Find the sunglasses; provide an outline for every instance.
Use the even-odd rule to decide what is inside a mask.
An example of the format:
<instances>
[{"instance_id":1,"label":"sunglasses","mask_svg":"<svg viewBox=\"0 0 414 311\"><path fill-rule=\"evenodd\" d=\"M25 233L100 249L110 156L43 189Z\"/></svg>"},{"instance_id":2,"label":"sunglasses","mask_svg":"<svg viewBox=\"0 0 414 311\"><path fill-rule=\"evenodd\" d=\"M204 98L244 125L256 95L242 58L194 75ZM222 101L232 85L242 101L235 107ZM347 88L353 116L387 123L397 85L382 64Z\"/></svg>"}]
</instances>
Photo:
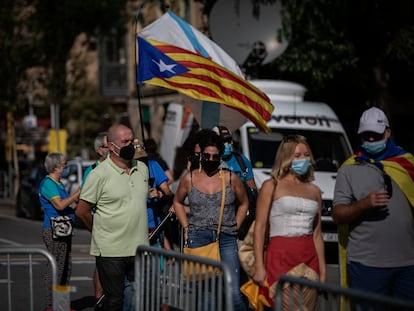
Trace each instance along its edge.
<instances>
[{"instance_id":1,"label":"sunglasses","mask_svg":"<svg viewBox=\"0 0 414 311\"><path fill-rule=\"evenodd\" d=\"M210 160L212 157L213 161L219 161L220 159L220 154L213 154L207 153L203 153L202 156L203 159L206 160Z\"/></svg>"}]
</instances>

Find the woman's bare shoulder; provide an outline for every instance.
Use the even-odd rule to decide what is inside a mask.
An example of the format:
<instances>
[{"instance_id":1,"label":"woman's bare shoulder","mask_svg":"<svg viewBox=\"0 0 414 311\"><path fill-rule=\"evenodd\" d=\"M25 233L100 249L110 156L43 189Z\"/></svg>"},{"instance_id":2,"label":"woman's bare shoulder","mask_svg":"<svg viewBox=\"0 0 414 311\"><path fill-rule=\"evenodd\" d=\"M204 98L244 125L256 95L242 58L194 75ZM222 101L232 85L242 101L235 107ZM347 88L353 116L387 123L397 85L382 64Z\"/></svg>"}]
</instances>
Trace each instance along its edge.
<instances>
[{"instance_id":1,"label":"woman's bare shoulder","mask_svg":"<svg viewBox=\"0 0 414 311\"><path fill-rule=\"evenodd\" d=\"M277 181L273 178L268 178L270 179L265 180L263 183L261 188L264 190L268 191L269 190L273 190L273 188L277 185Z\"/></svg>"}]
</instances>

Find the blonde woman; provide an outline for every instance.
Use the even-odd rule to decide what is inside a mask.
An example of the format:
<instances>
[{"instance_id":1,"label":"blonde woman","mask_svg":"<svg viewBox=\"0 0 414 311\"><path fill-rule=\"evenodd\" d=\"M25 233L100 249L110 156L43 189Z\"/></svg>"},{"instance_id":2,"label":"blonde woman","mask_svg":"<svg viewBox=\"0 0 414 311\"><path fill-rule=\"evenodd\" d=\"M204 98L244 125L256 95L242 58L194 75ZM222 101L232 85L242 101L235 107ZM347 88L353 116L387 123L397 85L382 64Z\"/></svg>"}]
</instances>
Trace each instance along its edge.
<instances>
[{"instance_id":1,"label":"blonde woman","mask_svg":"<svg viewBox=\"0 0 414 311\"><path fill-rule=\"evenodd\" d=\"M326 277L326 271L324 251L324 245L321 232L321 190L312 183L314 171L312 165L314 161L311 150L306 140L303 136L296 135L284 137L278 149L272 171L272 178L263 183L257 202L257 210L254 237L255 272L252 279L262 287L266 282L271 285L278 281L281 275L287 273L316 280L325 281ZM315 310L317 295L315 290L305 289L303 293L307 310ZM269 223L269 241L266 252L266 258L264 258L264 249L266 229ZM283 303L290 303L286 299Z\"/></svg>"}]
</instances>

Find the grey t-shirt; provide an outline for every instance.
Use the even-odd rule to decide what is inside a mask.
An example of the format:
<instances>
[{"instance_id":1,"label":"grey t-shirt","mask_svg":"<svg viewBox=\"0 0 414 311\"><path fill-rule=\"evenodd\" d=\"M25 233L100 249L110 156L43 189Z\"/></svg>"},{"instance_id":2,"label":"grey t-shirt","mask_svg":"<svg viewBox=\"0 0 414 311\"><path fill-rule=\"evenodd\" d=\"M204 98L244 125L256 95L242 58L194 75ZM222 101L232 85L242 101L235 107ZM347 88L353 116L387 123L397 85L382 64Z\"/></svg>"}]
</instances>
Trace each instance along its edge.
<instances>
[{"instance_id":1,"label":"grey t-shirt","mask_svg":"<svg viewBox=\"0 0 414 311\"><path fill-rule=\"evenodd\" d=\"M413 209L404 194L393 180L392 185L393 192L388 206L380 209L374 208L366 212L358 222L351 223L348 243L347 248L347 262L354 261L367 266L378 267L398 267L414 265L414 230ZM384 180L382 171L373 164L361 164L357 165L349 165L340 168L337 175L333 203L334 207L339 204L350 204L367 196L370 192L384 189Z\"/></svg>"}]
</instances>

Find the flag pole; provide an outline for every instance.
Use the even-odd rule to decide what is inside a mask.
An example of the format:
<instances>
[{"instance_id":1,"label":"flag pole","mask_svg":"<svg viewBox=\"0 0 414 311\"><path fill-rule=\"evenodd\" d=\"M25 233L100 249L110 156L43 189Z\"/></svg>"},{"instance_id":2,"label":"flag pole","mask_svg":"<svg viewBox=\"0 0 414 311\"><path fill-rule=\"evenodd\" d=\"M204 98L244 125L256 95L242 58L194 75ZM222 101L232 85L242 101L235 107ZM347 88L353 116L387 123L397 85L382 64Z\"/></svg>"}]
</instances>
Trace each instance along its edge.
<instances>
[{"instance_id":1,"label":"flag pole","mask_svg":"<svg viewBox=\"0 0 414 311\"><path fill-rule=\"evenodd\" d=\"M142 83L136 82L136 89L138 104L140 122L142 141L143 144L145 141L145 135L143 117L143 109L141 99L143 95L141 84ZM138 33L138 20L140 13L142 7L145 2L141 4L137 10L135 17L135 31L134 35L135 39L135 77L137 77L138 73L138 61L140 60L137 60L138 56L138 52L137 47L138 43L137 39Z\"/></svg>"}]
</instances>

